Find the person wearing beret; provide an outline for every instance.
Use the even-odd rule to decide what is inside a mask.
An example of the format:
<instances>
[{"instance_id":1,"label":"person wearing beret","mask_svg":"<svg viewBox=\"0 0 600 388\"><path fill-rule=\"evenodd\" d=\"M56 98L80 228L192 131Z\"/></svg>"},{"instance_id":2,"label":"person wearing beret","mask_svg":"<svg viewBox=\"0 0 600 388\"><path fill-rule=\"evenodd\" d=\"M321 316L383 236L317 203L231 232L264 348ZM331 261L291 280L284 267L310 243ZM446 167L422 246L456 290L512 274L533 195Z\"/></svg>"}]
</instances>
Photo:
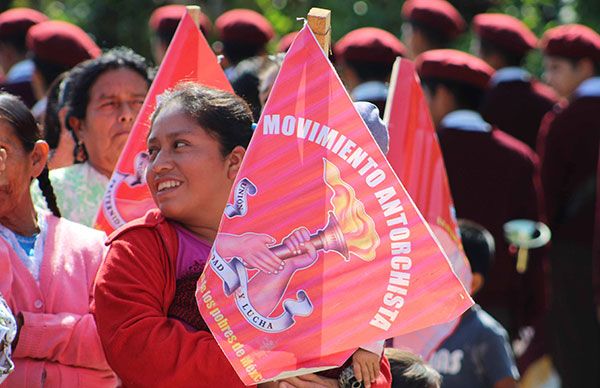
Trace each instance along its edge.
<instances>
[{"instance_id":1,"label":"person wearing beret","mask_svg":"<svg viewBox=\"0 0 600 388\"><path fill-rule=\"evenodd\" d=\"M27 46L32 56L35 67L32 82L35 95L38 101L32 109L34 116L42 117L45 110L45 96L49 87L60 74L72 68L80 62L98 57L101 53L100 49L88 35L79 27L70 23L62 21L45 21L30 28L27 35Z\"/></svg>"},{"instance_id":2,"label":"person wearing beret","mask_svg":"<svg viewBox=\"0 0 600 388\"><path fill-rule=\"evenodd\" d=\"M512 16L501 14L480 14L474 17L472 24L476 36L474 43L476 54L496 70L490 81L490 87L481 109L481 113L485 120L528 145L535 151L538 132L542 118L557 103L558 98L551 88L535 79L529 72L522 67L524 59L530 50L537 46L537 38L522 22Z\"/></svg>"},{"instance_id":3,"label":"person wearing beret","mask_svg":"<svg viewBox=\"0 0 600 388\"><path fill-rule=\"evenodd\" d=\"M541 161L541 176L545 192L548 220L553 236L549 255L552 268L552 317L554 348L553 356L564 387L596 387L600 382L600 370L597 363L600 358L600 331L593 302L592 271L592 242L599 239L594 234L594 223L596 175L600 138L600 35L588 27L573 24L559 26L549 30L542 37L541 46L544 57L544 76L549 84L568 102L549 113L543 120L538 139L538 151Z\"/></svg>"},{"instance_id":4,"label":"person wearing beret","mask_svg":"<svg viewBox=\"0 0 600 388\"><path fill-rule=\"evenodd\" d=\"M460 14L448 1L442 0L409 0L404 3L401 11L404 22L402 26L402 36L403 40L407 46L408 51L407 56L413 59L423 52L434 49L448 48L455 39L466 30L466 23Z\"/></svg>"},{"instance_id":5,"label":"person wearing beret","mask_svg":"<svg viewBox=\"0 0 600 388\"><path fill-rule=\"evenodd\" d=\"M259 74L262 68L268 64L266 53L266 45L274 36L273 27L265 17L255 11L247 9L234 9L224 13L216 19L215 25L222 47L222 55L221 64L230 83L235 93L242 98L249 104L253 114L253 118L257 122L260 116L261 108L259 85Z\"/></svg>"},{"instance_id":6,"label":"person wearing beret","mask_svg":"<svg viewBox=\"0 0 600 388\"><path fill-rule=\"evenodd\" d=\"M185 13L186 9L185 5L171 4L156 8L153 12L149 20L149 26L152 32L151 43L153 56L156 64L160 64L175 33L178 26L179 22ZM207 37L210 33L212 28L212 24L209 18L203 13L201 13L199 22L202 33Z\"/></svg>"},{"instance_id":7,"label":"person wearing beret","mask_svg":"<svg viewBox=\"0 0 600 388\"><path fill-rule=\"evenodd\" d=\"M400 40L390 33L384 30L372 27L367 27L354 30L342 37L333 47L336 64L341 78L354 101L368 101L377 106L381 114L383 114L388 91L388 84L395 59L399 56L405 56L406 50Z\"/></svg>"},{"instance_id":8,"label":"person wearing beret","mask_svg":"<svg viewBox=\"0 0 600 388\"><path fill-rule=\"evenodd\" d=\"M417 58L416 65L437 131L458 218L470 219L488 229L495 239L496 257L488 277L487 285L474 299L506 328L511 338L515 337L520 328L534 324L543 316L546 310L544 261L535 256L530 258L527 271L520 275L516 269L516 256L510 252L503 231L503 225L510 220L518 219L543 220L542 196L539 180L539 165L535 153L523 143L487 123L477 111L493 72L492 68L482 60L466 53L446 49L425 52Z\"/></svg>"},{"instance_id":9,"label":"person wearing beret","mask_svg":"<svg viewBox=\"0 0 600 388\"><path fill-rule=\"evenodd\" d=\"M274 31L270 22L263 16L255 11L247 9L234 9L224 13L216 19L215 24L219 39L222 44L222 53L224 57L222 62L226 75L230 81L236 76L236 71L235 66L242 61L257 56L263 56L266 52L266 44L274 37Z\"/></svg>"},{"instance_id":10,"label":"person wearing beret","mask_svg":"<svg viewBox=\"0 0 600 388\"><path fill-rule=\"evenodd\" d=\"M0 81L0 89L20 97L28 107L32 107L36 100L31 84L34 67L33 63L27 56L26 36L29 29L36 24L48 20L45 15L35 10L27 8L14 8L0 13L0 68L5 74L4 80Z\"/></svg>"}]
</instances>

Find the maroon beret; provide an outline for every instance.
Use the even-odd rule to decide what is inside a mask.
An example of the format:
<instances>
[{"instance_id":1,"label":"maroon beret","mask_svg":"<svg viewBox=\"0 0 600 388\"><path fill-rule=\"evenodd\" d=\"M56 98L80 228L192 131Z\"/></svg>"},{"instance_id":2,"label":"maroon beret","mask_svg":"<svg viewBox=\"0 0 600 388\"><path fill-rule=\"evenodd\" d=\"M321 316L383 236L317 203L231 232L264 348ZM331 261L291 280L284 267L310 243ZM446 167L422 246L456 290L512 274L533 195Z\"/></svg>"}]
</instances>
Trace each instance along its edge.
<instances>
[{"instance_id":1,"label":"maroon beret","mask_svg":"<svg viewBox=\"0 0 600 388\"><path fill-rule=\"evenodd\" d=\"M284 53L287 52L289 48L294 40L298 32L292 32L283 36L280 40L278 44L278 52Z\"/></svg>"},{"instance_id":2,"label":"maroon beret","mask_svg":"<svg viewBox=\"0 0 600 388\"><path fill-rule=\"evenodd\" d=\"M173 36L181 19L185 13L187 6L172 4L156 8L153 12L150 18L149 23L150 28L159 35L169 36ZM205 36L212 30L212 24L209 18L204 13L200 13L200 28Z\"/></svg>"},{"instance_id":3,"label":"maroon beret","mask_svg":"<svg viewBox=\"0 0 600 388\"><path fill-rule=\"evenodd\" d=\"M422 79L432 78L463 83L482 89L486 89L489 81L494 71L489 65L482 60L472 55L456 50L446 49L435 50L427 51L418 56L415 61L418 74Z\"/></svg>"},{"instance_id":4,"label":"maroon beret","mask_svg":"<svg viewBox=\"0 0 600 388\"><path fill-rule=\"evenodd\" d=\"M14 8L1 13L0 14L0 38L16 37L19 36L25 37L30 27L41 22L49 20L44 14L43 14L35 10L27 8Z\"/></svg>"},{"instance_id":5,"label":"maroon beret","mask_svg":"<svg viewBox=\"0 0 600 388\"><path fill-rule=\"evenodd\" d=\"M479 14L474 17L473 22L473 27L475 32L481 40L485 40L509 52L521 55L525 55L530 50L537 46L537 39L531 30L529 30L525 24L519 20L509 15L501 14Z\"/></svg>"},{"instance_id":6,"label":"maroon beret","mask_svg":"<svg viewBox=\"0 0 600 388\"><path fill-rule=\"evenodd\" d=\"M399 39L387 31L378 28L370 27L366 27L353 30L340 39L334 46L334 53L336 57L347 61L385 63L393 64L397 56L404 56L406 53L406 49Z\"/></svg>"},{"instance_id":7,"label":"maroon beret","mask_svg":"<svg viewBox=\"0 0 600 388\"><path fill-rule=\"evenodd\" d=\"M544 54L550 56L556 56L577 59L589 58L596 62L600 62L600 35L593 30L585 26L577 24L570 24L556 27L546 31L541 40L541 48Z\"/></svg>"},{"instance_id":8,"label":"maroon beret","mask_svg":"<svg viewBox=\"0 0 600 388\"><path fill-rule=\"evenodd\" d=\"M451 39L453 39L466 30L466 23L460 14L449 2L442 0L407 0L402 7L402 14L405 19L409 21L415 22L428 28L434 30Z\"/></svg>"},{"instance_id":9,"label":"maroon beret","mask_svg":"<svg viewBox=\"0 0 600 388\"><path fill-rule=\"evenodd\" d=\"M98 57L101 53L100 49L86 33L79 27L70 23L62 21L48 21L37 24L30 29L27 36L27 43L29 50L33 53L36 58L53 64L65 66L70 68L86 60Z\"/></svg>"},{"instance_id":10,"label":"maroon beret","mask_svg":"<svg viewBox=\"0 0 600 388\"><path fill-rule=\"evenodd\" d=\"M235 9L223 13L215 22L216 29L218 30L221 41L228 42L258 44L265 44L273 38L274 34L273 28L269 21L262 15L252 10L246 9Z\"/></svg>"}]
</instances>

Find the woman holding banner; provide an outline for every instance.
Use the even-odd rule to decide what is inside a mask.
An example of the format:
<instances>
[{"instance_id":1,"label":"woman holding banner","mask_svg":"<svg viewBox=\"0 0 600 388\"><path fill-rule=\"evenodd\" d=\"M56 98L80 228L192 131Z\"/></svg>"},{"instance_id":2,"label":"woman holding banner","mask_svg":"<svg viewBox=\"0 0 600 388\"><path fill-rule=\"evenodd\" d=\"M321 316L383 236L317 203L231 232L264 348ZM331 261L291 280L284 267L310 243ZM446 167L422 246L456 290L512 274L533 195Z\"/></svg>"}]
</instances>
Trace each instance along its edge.
<instances>
[{"instance_id":1,"label":"woman holding banner","mask_svg":"<svg viewBox=\"0 0 600 388\"><path fill-rule=\"evenodd\" d=\"M231 94L190 83L186 83L163 95L151 119L151 130L147 139L150 162L146 175L149 188L159 209L148 212L144 218L133 221L112 235L109 242L110 246L105 262L97 278L95 293L95 315L100 336L110 364L126 386L186 386L192 382L207 386L243 386L200 315L195 297L196 285L212 246L232 186L252 135L252 114L245 101ZM287 260L285 264L268 250L267 245L273 242L268 236L256 234L253 238L244 234L244 243L237 244L237 250L255 249L255 259L245 265L276 275L286 272L283 267L304 265L315 258L311 254L300 255L297 260ZM337 386L337 380L308 375L288 381L294 385L317 384L311 386ZM301 230L295 236L301 239Z\"/></svg>"},{"instance_id":2,"label":"woman holding banner","mask_svg":"<svg viewBox=\"0 0 600 388\"><path fill-rule=\"evenodd\" d=\"M148 139L150 162L147 172L148 186L159 209L148 212L144 218L133 221L113 234L109 240L110 246L105 262L97 277L94 311L99 333L110 364L126 386L188 386L193 383L204 386L239 387L243 386L199 314L195 296L196 283L208 256L234 179L252 134L252 114L244 101L227 93L188 84L172 93L163 95L151 120L151 129Z\"/></svg>"},{"instance_id":3,"label":"woman holding banner","mask_svg":"<svg viewBox=\"0 0 600 388\"><path fill-rule=\"evenodd\" d=\"M117 381L106 361L93 318L89 311L89 303L94 280L104 252L104 234L61 218L48 177L47 160L49 146L41 138L41 134L31 113L19 99L6 93L0 93L0 292L5 298L16 318L18 326L17 336L14 340L12 358L16 367L5 383L7 387L67 386L104 387L116 386ZM37 179L51 212L35 211L29 189L33 178Z\"/></svg>"}]
</instances>

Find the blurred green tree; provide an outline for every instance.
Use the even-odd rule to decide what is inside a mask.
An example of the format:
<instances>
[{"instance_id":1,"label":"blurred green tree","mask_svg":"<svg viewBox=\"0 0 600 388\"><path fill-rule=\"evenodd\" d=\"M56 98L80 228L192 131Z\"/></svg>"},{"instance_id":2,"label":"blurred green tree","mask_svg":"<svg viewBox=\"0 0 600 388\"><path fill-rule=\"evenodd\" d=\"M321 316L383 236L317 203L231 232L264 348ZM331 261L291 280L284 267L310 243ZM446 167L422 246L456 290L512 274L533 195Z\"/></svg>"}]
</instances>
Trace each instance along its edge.
<instances>
[{"instance_id":1,"label":"blurred green tree","mask_svg":"<svg viewBox=\"0 0 600 388\"><path fill-rule=\"evenodd\" d=\"M353 29L366 26L375 26L387 30L400 37L402 20L400 14L403 0L352 0L348 1L328 0L201 0L194 1L172 0L8 0L1 2L0 10L18 6L24 6L39 9L54 19L66 20L79 25L91 34L101 47L108 48L120 45L129 46L150 59L150 40L147 22L153 8L169 3L196 4L213 20L225 10L233 8L251 8L265 15L272 23L279 36L300 28L302 24L296 18L305 16L311 7L326 8L332 10L332 39L336 40ZM482 12L498 12L510 14L522 20L537 34L541 35L546 29L561 23L580 22L600 31L600 2L581 0L450 0L469 23L475 14ZM532 53L527 63L534 72L539 74L541 67L540 53ZM469 50L471 38L470 32L461 37L456 44L456 49ZM209 40L216 39L213 33Z\"/></svg>"}]
</instances>

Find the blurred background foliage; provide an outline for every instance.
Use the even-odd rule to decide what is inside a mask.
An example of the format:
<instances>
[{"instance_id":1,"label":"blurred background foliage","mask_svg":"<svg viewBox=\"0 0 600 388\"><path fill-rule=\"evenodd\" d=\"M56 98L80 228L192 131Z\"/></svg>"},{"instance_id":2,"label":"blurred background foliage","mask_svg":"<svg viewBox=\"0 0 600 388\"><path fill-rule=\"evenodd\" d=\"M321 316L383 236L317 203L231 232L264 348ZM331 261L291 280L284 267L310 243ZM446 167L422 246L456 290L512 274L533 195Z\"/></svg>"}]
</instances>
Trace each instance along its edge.
<instances>
[{"instance_id":1,"label":"blurred background foliage","mask_svg":"<svg viewBox=\"0 0 600 388\"><path fill-rule=\"evenodd\" d=\"M332 10L332 37L334 41L353 29L366 26L373 26L385 29L400 37L402 19L400 13L403 0L323 0L319 1L307 0L196 0L185 1L175 0L170 1L160 0L1 0L0 11L17 6L30 7L40 10L53 19L67 20L80 26L91 34L101 47L106 48L122 45L131 47L146 57L151 58L147 21L153 9L169 3L192 4L199 5L212 21L224 11L234 8L251 8L265 15L272 23L279 36L301 28L301 23L295 18L305 16L311 7L320 7ZM450 0L469 23L475 14L483 12L498 12L510 14L522 20L539 36L547 29L558 24L576 22L585 24L600 32L600 1L596 0ZM541 69L539 53L533 52L528 59L528 67L538 75ZM467 32L456 44L456 48L468 51L470 46L471 34ZM209 41L215 41L214 32ZM276 47L273 41L271 48Z\"/></svg>"}]
</instances>

